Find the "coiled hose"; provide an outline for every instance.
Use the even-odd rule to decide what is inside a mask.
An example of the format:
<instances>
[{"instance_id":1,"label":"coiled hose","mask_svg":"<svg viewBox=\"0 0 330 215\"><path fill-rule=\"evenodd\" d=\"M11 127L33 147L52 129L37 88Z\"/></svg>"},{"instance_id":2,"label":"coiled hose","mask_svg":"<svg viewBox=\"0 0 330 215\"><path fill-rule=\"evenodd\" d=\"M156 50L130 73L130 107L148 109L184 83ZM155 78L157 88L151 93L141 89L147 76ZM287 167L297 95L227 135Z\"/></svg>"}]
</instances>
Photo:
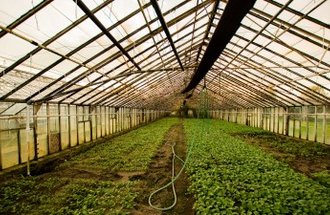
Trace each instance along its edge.
<instances>
[{"instance_id":1,"label":"coiled hose","mask_svg":"<svg viewBox=\"0 0 330 215\"><path fill-rule=\"evenodd\" d=\"M183 171L187 163L188 159L190 155L191 147L190 150L189 150L185 161L180 158L180 157L176 155L174 147L175 147L176 143L175 143L171 145L173 157L172 158L172 181L158 189L151 193L148 199L148 204L149 202L150 207L155 208L153 209L164 211L172 209L176 204L177 202L177 196L175 187L174 183L179 177ZM157 193L165 189L170 186L172 186L172 190L174 198L173 203L173 204L167 207L158 207L153 205L152 202L152 197ZM178 174L175 177L175 160L176 158L180 160L183 164L183 165Z\"/></svg>"}]
</instances>

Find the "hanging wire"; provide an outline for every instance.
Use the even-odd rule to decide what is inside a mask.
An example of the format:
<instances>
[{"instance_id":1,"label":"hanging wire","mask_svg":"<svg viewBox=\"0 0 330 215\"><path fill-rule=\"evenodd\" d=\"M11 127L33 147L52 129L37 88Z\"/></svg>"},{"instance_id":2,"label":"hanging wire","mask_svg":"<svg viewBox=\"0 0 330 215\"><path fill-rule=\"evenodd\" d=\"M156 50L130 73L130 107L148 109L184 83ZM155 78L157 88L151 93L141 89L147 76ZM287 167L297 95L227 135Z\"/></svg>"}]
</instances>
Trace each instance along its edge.
<instances>
[{"instance_id":1,"label":"hanging wire","mask_svg":"<svg viewBox=\"0 0 330 215\"><path fill-rule=\"evenodd\" d=\"M161 3L160 9L161 8L162 10L163 6L164 0L162 0Z\"/></svg>"},{"instance_id":2,"label":"hanging wire","mask_svg":"<svg viewBox=\"0 0 330 215\"><path fill-rule=\"evenodd\" d=\"M40 31L39 25L36 13L35 12L34 16L36 24L37 30ZM36 7L34 5L34 0L31 0L32 8Z\"/></svg>"},{"instance_id":3,"label":"hanging wire","mask_svg":"<svg viewBox=\"0 0 330 215\"><path fill-rule=\"evenodd\" d=\"M6 68L6 60L4 58L3 63L3 68ZM3 75L1 76L5 75L4 70L2 71Z\"/></svg>"},{"instance_id":4,"label":"hanging wire","mask_svg":"<svg viewBox=\"0 0 330 215\"><path fill-rule=\"evenodd\" d=\"M77 0L75 0L75 14L76 20L78 17L78 5Z\"/></svg>"},{"instance_id":5,"label":"hanging wire","mask_svg":"<svg viewBox=\"0 0 330 215\"><path fill-rule=\"evenodd\" d=\"M112 12L113 14L113 9L112 11L113 7L112 1L109 5L109 17L110 19Z\"/></svg>"}]
</instances>

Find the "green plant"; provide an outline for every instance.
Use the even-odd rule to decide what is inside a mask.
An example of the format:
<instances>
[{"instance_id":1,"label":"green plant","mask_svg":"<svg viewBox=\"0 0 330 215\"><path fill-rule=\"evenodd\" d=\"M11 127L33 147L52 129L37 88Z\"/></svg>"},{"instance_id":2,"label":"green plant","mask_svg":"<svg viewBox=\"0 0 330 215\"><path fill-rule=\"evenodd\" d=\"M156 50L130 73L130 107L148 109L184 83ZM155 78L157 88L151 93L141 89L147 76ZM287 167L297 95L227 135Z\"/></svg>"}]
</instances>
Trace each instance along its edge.
<instances>
[{"instance_id":1,"label":"green plant","mask_svg":"<svg viewBox=\"0 0 330 215\"><path fill-rule=\"evenodd\" d=\"M278 150L283 152L288 153L299 156L307 157L320 156L325 156L330 154L330 147L320 143L312 142L303 140L299 140L284 136L283 136L266 131L261 130L257 128L253 128L247 129L242 126L238 126L232 132L234 136L242 137L250 142L258 144L267 145Z\"/></svg>"},{"instance_id":2,"label":"green plant","mask_svg":"<svg viewBox=\"0 0 330 215\"><path fill-rule=\"evenodd\" d=\"M315 179L321 184L329 188L330 188L330 170L323 170L325 171L318 172L313 174L313 178Z\"/></svg>"},{"instance_id":3,"label":"green plant","mask_svg":"<svg viewBox=\"0 0 330 215\"><path fill-rule=\"evenodd\" d=\"M195 208L198 214L326 214L330 205L330 190L314 181L300 174L296 173L285 164L276 160L261 150L251 145L246 144L239 139L231 136L230 134L241 129L241 127L234 124L211 120L185 120L185 127L188 143L191 148L191 158L188 164L188 171L192 184L189 190L196 197Z\"/></svg>"},{"instance_id":4,"label":"green plant","mask_svg":"<svg viewBox=\"0 0 330 215\"><path fill-rule=\"evenodd\" d=\"M140 128L128 133L110 140L103 144L98 145L87 151L60 165L54 172L40 176L30 177L25 177L10 180L0 186L0 214L72 214L128 214L130 210L134 207L134 200L140 191L136 189L138 182L122 181L124 182L112 182L111 176L116 175L116 171L143 171L147 169L152 157L162 142L164 136L167 131L173 124L178 122L178 119L172 118L160 120L156 122ZM104 176L110 176L110 179L106 177L102 178Z\"/></svg>"}]
</instances>

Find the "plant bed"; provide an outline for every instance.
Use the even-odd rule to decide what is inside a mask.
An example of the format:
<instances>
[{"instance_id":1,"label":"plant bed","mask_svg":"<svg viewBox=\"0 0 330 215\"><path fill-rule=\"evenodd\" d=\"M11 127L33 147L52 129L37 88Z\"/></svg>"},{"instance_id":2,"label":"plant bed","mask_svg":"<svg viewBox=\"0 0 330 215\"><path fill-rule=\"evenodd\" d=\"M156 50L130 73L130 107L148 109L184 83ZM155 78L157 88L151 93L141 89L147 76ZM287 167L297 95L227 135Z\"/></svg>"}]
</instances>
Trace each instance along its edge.
<instances>
[{"instance_id":1,"label":"plant bed","mask_svg":"<svg viewBox=\"0 0 330 215\"><path fill-rule=\"evenodd\" d=\"M330 175L328 170L330 170L330 146L320 143L297 139L269 132L254 128L252 128L249 130L240 131L232 133L233 136L243 139L247 143L257 146L270 154L277 159L286 163L290 165L290 167L297 171L302 173L324 185L329 187L330 183Z\"/></svg>"},{"instance_id":2,"label":"plant bed","mask_svg":"<svg viewBox=\"0 0 330 215\"><path fill-rule=\"evenodd\" d=\"M247 144L242 140L232 136L231 133L250 129L251 128L216 120L185 120L185 128L188 145L191 150L191 157L188 164L188 173L192 184L189 189L196 199L195 206L197 214L325 214L329 212L330 202L330 189L293 170L286 164L275 159L271 156L257 147Z\"/></svg>"},{"instance_id":3,"label":"plant bed","mask_svg":"<svg viewBox=\"0 0 330 215\"><path fill-rule=\"evenodd\" d=\"M148 125L112 139L105 143L97 145L89 150L78 155L56 167L53 171L36 176L27 177L23 176L7 180L0 185L0 214L130 214L139 196L139 189L141 182L138 180L131 181L130 177L125 178L124 172L133 173L144 173L148 168L150 162L160 146L167 131L178 120L169 118L160 120Z\"/></svg>"}]
</instances>

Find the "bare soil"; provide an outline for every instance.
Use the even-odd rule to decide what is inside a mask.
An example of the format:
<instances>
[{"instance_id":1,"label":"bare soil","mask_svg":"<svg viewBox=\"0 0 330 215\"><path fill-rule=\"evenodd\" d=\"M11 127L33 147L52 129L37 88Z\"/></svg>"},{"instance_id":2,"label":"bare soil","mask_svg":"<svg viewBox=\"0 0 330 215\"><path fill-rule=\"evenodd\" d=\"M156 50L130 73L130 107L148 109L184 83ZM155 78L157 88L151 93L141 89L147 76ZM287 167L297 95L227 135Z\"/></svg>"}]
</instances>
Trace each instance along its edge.
<instances>
[{"instance_id":1,"label":"bare soil","mask_svg":"<svg viewBox=\"0 0 330 215\"><path fill-rule=\"evenodd\" d=\"M189 185L188 175L184 171L175 183L176 190L178 199L177 204L173 209L166 211L159 211L149 207L148 200L150 194L154 191L171 181L172 157L172 153L171 144L175 144L175 150L177 155L184 160L186 155L186 148L184 132L182 123L174 125L170 128L165 137L161 147L153 158L146 173L142 175L137 175L130 178L130 180L140 180L139 197L136 199L137 203L136 207L132 210L132 214L136 215L167 214L195 214L193 208L194 200L192 195L187 193L187 189ZM173 195L171 185L168 188L154 195L152 199L153 204L158 207L165 207L170 206L173 202ZM182 162L176 159L175 166L175 171L177 175L182 166Z\"/></svg>"}]
</instances>

